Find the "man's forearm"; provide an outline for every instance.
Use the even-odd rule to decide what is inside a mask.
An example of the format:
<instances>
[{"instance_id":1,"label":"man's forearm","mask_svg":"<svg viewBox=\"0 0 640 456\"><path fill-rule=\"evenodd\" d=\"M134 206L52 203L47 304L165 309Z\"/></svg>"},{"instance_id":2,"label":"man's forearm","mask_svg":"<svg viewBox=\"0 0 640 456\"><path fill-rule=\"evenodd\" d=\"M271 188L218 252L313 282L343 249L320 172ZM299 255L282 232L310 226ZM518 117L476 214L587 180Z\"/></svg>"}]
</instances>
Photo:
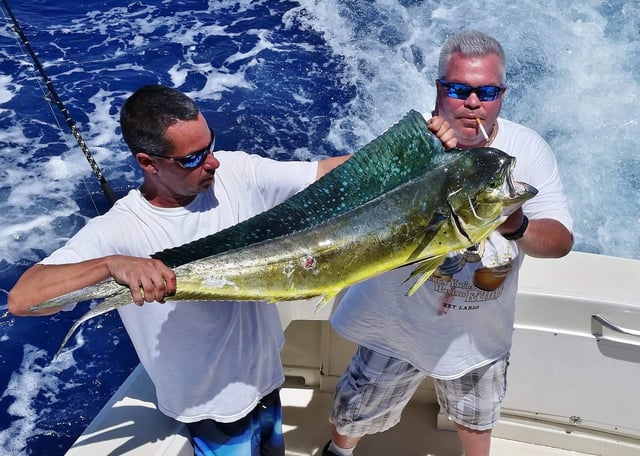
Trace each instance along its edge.
<instances>
[{"instance_id":1,"label":"man's forearm","mask_svg":"<svg viewBox=\"0 0 640 456\"><path fill-rule=\"evenodd\" d=\"M573 245L573 236L566 227L556 220L550 219L539 219L537 220L529 220L528 226L522 237L516 241L519 249L528 255L533 257L546 258L559 258L565 256L570 252Z\"/></svg>"},{"instance_id":2,"label":"man's forearm","mask_svg":"<svg viewBox=\"0 0 640 456\"><path fill-rule=\"evenodd\" d=\"M61 311L62 307L51 308L36 312L30 311L31 307L45 301L75 290L97 283L110 277L109 269L107 265L108 258L100 258L79 263L60 265L48 265L36 264L24 273L10 292L8 300L9 311L14 315L25 316L49 315Z\"/></svg>"}]
</instances>

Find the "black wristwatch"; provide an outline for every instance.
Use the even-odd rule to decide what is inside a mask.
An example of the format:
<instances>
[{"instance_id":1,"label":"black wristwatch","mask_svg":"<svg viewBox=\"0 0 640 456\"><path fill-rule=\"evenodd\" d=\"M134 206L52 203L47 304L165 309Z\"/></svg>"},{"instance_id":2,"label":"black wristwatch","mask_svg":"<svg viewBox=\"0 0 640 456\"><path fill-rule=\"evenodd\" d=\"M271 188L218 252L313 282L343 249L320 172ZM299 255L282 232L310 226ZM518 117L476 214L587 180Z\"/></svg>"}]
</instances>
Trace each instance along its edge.
<instances>
[{"instance_id":1,"label":"black wristwatch","mask_svg":"<svg viewBox=\"0 0 640 456\"><path fill-rule=\"evenodd\" d=\"M510 241L517 240L523 237L524 234L528 226L529 221L527 216L523 214L523 218L521 226L514 232L510 233L502 234L502 235L505 239Z\"/></svg>"}]
</instances>

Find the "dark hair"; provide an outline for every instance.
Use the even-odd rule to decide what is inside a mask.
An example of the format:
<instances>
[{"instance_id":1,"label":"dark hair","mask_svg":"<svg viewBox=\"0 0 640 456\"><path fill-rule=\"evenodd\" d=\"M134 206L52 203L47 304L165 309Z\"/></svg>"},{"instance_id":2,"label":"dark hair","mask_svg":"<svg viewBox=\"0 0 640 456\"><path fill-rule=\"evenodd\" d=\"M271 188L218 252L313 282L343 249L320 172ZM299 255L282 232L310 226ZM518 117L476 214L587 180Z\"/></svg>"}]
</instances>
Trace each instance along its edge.
<instances>
[{"instance_id":1,"label":"dark hair","mask_svg":"<svg viewBox=\"0 0 640 456\"><path fill-rule=\"evenodd\" d=\"M438 78L444 79L448 70L448 65L452 55L458 53L464 56L469 56L480 57L489 54L495 54L499 59L501 66L500 70L501 78L501 83L506 83L506 57L503 48L497 40L490 36L482 32L473 30L466 30L449 37L444 44L440 53L438 71Z\"/></svg>"},{"instance_id":2,"label":"dark hair","mask_svg":"<svg viewBox=\"0 0 640 456\"><path fill-rule=\"evenodd\" d=\"M132 94L123 105L120 116L120 121L122 134L133 155L143 152L155 155L165 156L170 155L173 146L165 137L166 129L180 121L196 120L199 113L197 105L190 97L174 89L160 85L148 85L142 87Z\"/></svg>"}]
</instances>

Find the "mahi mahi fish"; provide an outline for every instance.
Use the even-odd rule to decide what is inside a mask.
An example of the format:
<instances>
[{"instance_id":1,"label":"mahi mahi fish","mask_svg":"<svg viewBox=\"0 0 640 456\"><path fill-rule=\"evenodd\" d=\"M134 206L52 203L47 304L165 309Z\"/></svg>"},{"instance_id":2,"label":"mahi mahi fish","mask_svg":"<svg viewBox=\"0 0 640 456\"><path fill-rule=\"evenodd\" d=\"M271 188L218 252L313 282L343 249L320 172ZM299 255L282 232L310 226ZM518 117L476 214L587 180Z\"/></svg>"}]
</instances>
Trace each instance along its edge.
<instances>
[{"instance_id":1,"label":"mahi mahi fish","mask_svg":"<svg viewBox=\"0 0 640 456\"><path fill-rule=\"evenodd\" d=\"M408 279L415 280L407 295L413 294L439 266L448 252L470 247L484 239L502 223L508 215L537 193L536 189L525 183L513 181L512 174L516 159L499 150L492 148L479 148L451 153L448 161L376 198L314 227L193 261L174 268L177 278L177 290L171 301L194 300L286 301L321 297L321 303L328 301L345 288L398 267L410 264L417 265ZM129 290L110 280L62 296L38 305L35 309L60 305L96 298L108 298L78 320L72 327L64 341L63 346L78 326L88 319L132 302Z\"/></svg>"}]
</instances>

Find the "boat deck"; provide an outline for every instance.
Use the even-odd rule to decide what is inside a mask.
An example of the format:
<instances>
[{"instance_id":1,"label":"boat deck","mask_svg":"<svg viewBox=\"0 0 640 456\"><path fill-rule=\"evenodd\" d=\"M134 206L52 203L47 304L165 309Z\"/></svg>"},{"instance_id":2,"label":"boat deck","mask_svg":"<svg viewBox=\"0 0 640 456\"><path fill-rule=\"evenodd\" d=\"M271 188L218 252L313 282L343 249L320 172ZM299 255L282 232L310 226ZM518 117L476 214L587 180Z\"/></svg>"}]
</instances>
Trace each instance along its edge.
<instances>
[{"instance_id":1,"label":"boat deck","mask_svg":"<svg viewBox=\"0 0 640 456\"><path fill-rule=\"evenodd\" d=\"M185 426L170 419L158 412L155 406L155 396L151 382L143 368L139 366L68 452L67 456L107 455L130 456L152 455L163 456L192 456L193 452ZM392 454L404 456L464 456L462 449L455 430L439 430L451 426L446 422L438 421L438 406L432 402L414 399L407 407L399 424L388 431L363 438L355 452L355 456L386 456ZM300 377L288 378L281 392L283 411L283 425L287 456L319 456L331 433L328 416L332 403L332 393L317 386L307 386ZM617 451L606 453L583 453L507 439L493 437L492 442L492 456L591 456L595 454L613 456Z\"/></svg>"},{"instance_id":2,"label":"boat deck","mask_svg":"<svg viewBox=\"0 0 640 456\"><path fill-rule=\"evenodd\" d=\"M455 430L437 430L438 405L421 402L412 402L405 410L401 422L393 428L383 433L367 436L362 439L355 452L355 456L387 456L392 454L406 456L464 456L463 451ZM318 389L302 386L289 381L282 390L281 395L283 405L284 425L287 456L318 456L329 438L331 430L327 418L332 402L332 394ZM493 438L491 455L498 456L580 456L588 454L497 438Z\"/></svg>"}]
</instances>

